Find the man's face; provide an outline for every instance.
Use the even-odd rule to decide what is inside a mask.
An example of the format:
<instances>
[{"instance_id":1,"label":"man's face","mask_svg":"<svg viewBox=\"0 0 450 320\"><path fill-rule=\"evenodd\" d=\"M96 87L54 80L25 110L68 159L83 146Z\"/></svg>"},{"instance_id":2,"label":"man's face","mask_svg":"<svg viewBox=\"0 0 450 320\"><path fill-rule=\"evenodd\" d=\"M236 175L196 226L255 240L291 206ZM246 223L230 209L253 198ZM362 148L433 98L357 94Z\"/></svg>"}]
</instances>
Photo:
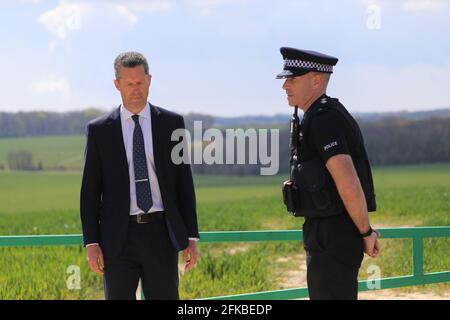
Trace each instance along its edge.
<instances>
[{"instance_id":1,"label":"man's face","mask_svg":"<svg viewBox=\"0 0 450 320\"><path fill-rule=\"evenodd\" d=\"M142 108L147 102L149 92L149 88L151 83L151 76L146 74L145 75L145 71L144 66L140 65L132 68L122 67L119 70L120 77L118 80L114 80L114 84L121 94L123 103L127 108L136 109Z\"/></svg>"},{"instance_id":2,"label":"man's face","mask_svg":"<svg viewBox=\"0 0 450 320\"><path fill-rule=\"evenodd\" d=\"M307 73L307 74L300 76L288 78L285 81L282 88L284 89L287 95L288 102L290 106L297 106L302 107L310 100L312 95L313 95L314 83L313 79L314 75L312 72Z\"/></svg>"}]
</instances>

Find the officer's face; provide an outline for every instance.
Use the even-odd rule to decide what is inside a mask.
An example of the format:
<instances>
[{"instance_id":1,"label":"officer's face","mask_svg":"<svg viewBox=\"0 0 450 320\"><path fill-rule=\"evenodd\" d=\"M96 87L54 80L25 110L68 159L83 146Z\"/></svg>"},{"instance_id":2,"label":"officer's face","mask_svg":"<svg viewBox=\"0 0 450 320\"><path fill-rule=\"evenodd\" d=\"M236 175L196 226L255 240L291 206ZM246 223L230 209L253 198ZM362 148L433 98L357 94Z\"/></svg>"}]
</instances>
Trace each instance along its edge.
<instances>
[{"instance_id":1,"label":"officer's face","mask_svg":"<svg viewBox=\"0 0 450 320\"><path fill-rule=\"evenodd\" d=\"M304 75L290 78L286 79L284 83L282 88L286 91L288 102L290 106L299 106L300 108L306 105L307 102L311 99L313 92L314 87L313 76L314 76L311 72Z\"/></svg>"},{"instance_id":2,"label":"officer's face","mask_svg":"<svg viewBox=\"0 0 450 320\"><path fill-rule=\"evenodd\" d=\"M119 90L122 97L123 104L128 108L133 109L138 109L143 107L147 102L148 95L151 82L151 76L146 74L145 71L144 66L140 65L132 68L122 67L119 70L119 79L114 81L117 90Z\"/></svg>"}]
</instances>

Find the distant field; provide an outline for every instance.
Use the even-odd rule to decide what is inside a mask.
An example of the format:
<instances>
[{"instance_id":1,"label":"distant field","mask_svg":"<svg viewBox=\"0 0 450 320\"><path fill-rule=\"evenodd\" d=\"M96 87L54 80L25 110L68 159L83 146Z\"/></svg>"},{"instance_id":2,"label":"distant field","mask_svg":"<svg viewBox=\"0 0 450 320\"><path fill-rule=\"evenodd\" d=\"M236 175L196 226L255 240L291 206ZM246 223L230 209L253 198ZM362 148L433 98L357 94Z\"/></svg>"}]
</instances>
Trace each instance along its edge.
<instances>
[{"instance_id":1,"label":"distant field","mask_svg":"<svg viewBox=\"0 0 450 320\"><path fill-rule=\"evenodd\" d=\"M33 154L33 159L36 166L40 160L43 165L44 169L54 169L60 167L64 167L68 170L79 170L82 168L83 158L83 153L85 141L85 136L81 135L69 135L67 136L53 136L37 137L0 139L0 165L8 166L8 154L15 151L24 150L31 151Z\"/></svg>"},{"instance_id":2,"label":"distant field","mask_svg":"<svg viewBox=\"0 0 450 320\"><path fill-rule=\"evenodd\" d=\"M277 242L253 244L200 244L201 258L197 269L181 278L181 295L184 299L277 289L281 288L281 278L289 278L289 270L301 270L294 257L302 257L304 253L299 242ZM32 173L2 172L0 176L0 235L27 234L63 234L80 233L78 206L79 189L81 178L79 173ZM0 248L0 299L102 299L102 280L87 269L83 247L68 247L14 248ZM286 176L237 178L239 177L203 176L195 179L197 194L200 231L228 230L299 229L303 219L295 219L287 215L281 201L280 185ZM372 223L376 226L417 226L450 225L450 164L382 168L374 169L378 208L378 212L371 215ZM410 242L401 240L382 240L383 252L379 259L366 259L360 273L360 279L367 279L366 269L369 264L376 263L381 267L383 277L405 275L411 272ZM425 272L450 270L450 239L425 240ZM80 265L82 274L82 290L68 290L66 286L66 270L69 265ZM430 291L449 295L450 284L439 284L403 289L410 290Z\"/></svg>"}]
</instances>

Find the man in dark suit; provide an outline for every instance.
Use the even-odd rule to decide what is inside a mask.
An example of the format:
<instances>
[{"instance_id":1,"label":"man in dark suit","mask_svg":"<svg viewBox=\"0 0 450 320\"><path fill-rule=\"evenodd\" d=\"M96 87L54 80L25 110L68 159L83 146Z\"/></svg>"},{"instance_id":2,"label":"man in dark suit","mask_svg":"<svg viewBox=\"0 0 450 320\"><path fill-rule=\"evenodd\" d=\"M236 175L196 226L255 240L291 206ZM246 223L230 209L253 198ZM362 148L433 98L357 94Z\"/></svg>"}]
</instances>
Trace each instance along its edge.
<instances>
[{"instance_id":1,"label":"man in dark suit","mask_svg":"<svg viewBox=\"0 0 450 320\"><path fill-rule=\"evenodd\" d=\"M119 55L114 64L116 76L115 85L122 98L122 104L111 113L90 122L87 127L87 142L80 200L80 212L84 242L87 249L87 258L90 268L95 272L104 275L105 299L134 299L140 278L146 299L178 299L178 252L183 250L183 260L186 271L195 266L198 256L196 242L199 238L194 188L190 165L186 163L176 164L171 160L171 151L178 141L171 141L172 131L185 128L182 116L151 104L147 101L151 79L146 58L138 52L127 52Z\"/></svg>"}]
</instances>

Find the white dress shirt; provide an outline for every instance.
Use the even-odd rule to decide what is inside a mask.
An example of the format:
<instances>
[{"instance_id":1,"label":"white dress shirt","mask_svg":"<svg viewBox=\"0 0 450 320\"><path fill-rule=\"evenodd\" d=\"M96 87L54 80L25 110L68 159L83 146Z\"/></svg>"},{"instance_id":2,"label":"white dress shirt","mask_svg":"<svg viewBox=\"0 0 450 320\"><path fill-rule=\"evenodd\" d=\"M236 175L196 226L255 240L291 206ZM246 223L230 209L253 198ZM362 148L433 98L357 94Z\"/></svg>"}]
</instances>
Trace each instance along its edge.
<instances>
[{"instance_id":1,"label":"white dress shirt","mask_svg":"<svg viewBox=\"0 0 450 320\"><path fill-rule=\"evenodd\" d=\"M143 133L149 180L152 196L153 204L149 212L164 211L160 189L156 173L153 151L153 142L151 118L151 112L149 104L147 103L143 110L138 113L139 117L139 122ZM130 215L136 215L143 212L138 208L137 204L135 180L133 157L133 135L135 124L131 117L135 115L122 105L120 107L120 114L123 138L127 158L130 181Z\"/></svg>"}]
</instances>

